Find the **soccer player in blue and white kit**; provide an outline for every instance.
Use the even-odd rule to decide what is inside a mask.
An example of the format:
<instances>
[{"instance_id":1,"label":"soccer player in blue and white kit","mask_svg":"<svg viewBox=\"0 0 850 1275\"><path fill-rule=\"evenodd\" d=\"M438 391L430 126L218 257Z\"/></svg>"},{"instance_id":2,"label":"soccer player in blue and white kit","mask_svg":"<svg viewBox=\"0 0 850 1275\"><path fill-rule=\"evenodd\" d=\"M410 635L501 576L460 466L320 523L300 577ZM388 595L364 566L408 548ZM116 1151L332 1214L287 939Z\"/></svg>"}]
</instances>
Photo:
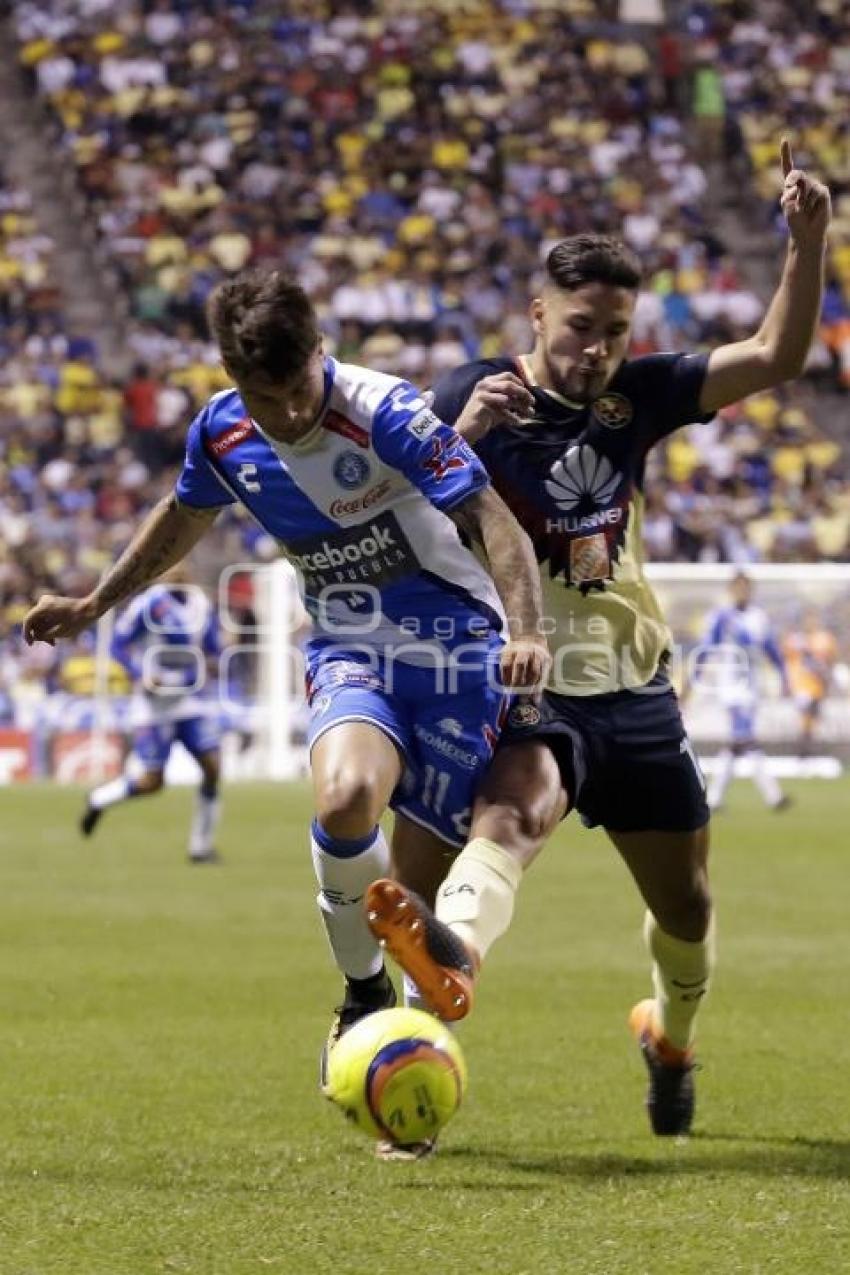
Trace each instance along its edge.
<instances>
[{"instance_id":1,"label":"soccer player in blue and white kit","mask_svg":"<svg viewBox=\"0 0 850 1275\"><path fill-rule=\"evenodd\" d=\"M202 777L190 831L188 857L193 864L218 862L213 838L220 814L219 784L220 776L221 714L217 698L210 694L209 668L222 652L216 612L201 590L189 584L182 567L175 567L159 582L137 595L116 622L110 654L126 671L135 687L130 716L133 728L133 748L125 773L96 787L89 795L79 826L86 837L91 835L106 809L127 800L155 793L162 788L167 760L175 742L181 742L200 767Z\"/></svg>"},{"instance_id":2,"label":"soccer player in blue and white kit","mask_svg":"<svg viewBox=\"0 0 850 1275\"><path fill-rule=\"evenodd\" d=\"M775 777L768 772L764 753L757 741L756 723L759 671L762 656L766 657L779 673L784 694L790 694L785 663L766 611L752 601L752 582L744 572L737 572L730 584L731 604L716 610L711 616L695 670L696 680L713 688L729 716L730 744L720 752L707 797L710 810L718 810L733 774L735 757L746 756L751 760L753 781L766 804L775 811L784 810L791 804Z\"/></svg>"},{"instance_id":3,"label":"soccer player in blue and white kit","mask_svg":"<svg viewBox=\"0 0 850 1275\"><path fill-rule=\"evenodd\" d=\"M311 840L322 914L335 958L346 977L346 993L331 1030L330 1043L359 1017L396 1001L379 946L368 926L361 898L371 882L388 874L391 855L377 820L389 804L412 830L435 836L473 861L477 881L500 876L485 847L465 846L467 822L478 778L490 757L500 728L506 688L540 685L548 667L548 647L541 633L542 594L531 542L491 487L483 466L462 439L433 414L414 388L400 379L324 358L316 315L305 292L281 271L250 271L218 286L208 305L210 325L235 388L213 396L190 427L184 468L175 491L157 505L119 560L93 593L82 599L43 597L24 620L27 641L72 637L188 554L225 506L241 501L296 565L314 630L306 649L309 696L313 711L310 739L315 811ZM459 530L482 545L493 579L461 540Z\"/></svg>"}]
</instances>

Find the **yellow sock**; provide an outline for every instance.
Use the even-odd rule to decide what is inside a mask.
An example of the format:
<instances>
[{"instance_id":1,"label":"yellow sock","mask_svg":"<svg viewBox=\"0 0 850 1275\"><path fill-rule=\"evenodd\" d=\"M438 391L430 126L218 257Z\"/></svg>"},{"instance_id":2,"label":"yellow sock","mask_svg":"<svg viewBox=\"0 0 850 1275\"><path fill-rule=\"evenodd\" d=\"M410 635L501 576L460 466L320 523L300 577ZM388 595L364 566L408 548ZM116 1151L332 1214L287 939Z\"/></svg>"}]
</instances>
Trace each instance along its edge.
<instances>
[{"instance_id":1,"label":"yellow sock","mask_svg":"<svg viewBox=\"0 0 850 1275\"><path fill-rule=\"evenodd\" d=\"M497 844L485 838L478 837L470 841L455 861L438 892L436 906L436 916L451 927L482 961L492 943L508 929L513 913L515 894L522 876L522 867L515 859Z\"/></svg>"},{"instance_id":2,"label":"yellow sock","mask_svg":"<svg viewBox=\"0 0 850 1275\"><path fill-rule=\"evenodd\" d=\"M661 929L653 915L648 910L645 918L644 935L653 959L653 980L655 996L657 1026L665 1039L677 1049L687 1050L693 1042L695 1016L708 989L715 953L713 916L704 941L690 942L673 937Z\"/></svg>"}]
</instances>

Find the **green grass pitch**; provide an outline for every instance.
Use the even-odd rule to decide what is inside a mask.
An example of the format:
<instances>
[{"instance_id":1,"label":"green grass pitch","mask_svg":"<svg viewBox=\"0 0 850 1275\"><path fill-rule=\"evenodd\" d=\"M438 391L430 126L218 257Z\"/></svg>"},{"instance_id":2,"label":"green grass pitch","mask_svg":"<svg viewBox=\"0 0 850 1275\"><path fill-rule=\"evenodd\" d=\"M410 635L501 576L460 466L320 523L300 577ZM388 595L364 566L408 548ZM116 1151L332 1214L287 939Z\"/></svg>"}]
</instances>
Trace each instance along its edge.
<instances>
[{"instance_id":1,"label":"green grass pitch","mask_svg":"<svg viewBox=\"0 0 850 1275\"><path fill-rule=\"evenodd\" d=\"M473 1019L461 1029L471 1077L469 1097L433 1162L384 1165L317 1093L317 1057L339 989L314 907L314 886L305 840L309 801L305 787L248 786L228 791L220 843L227 862L219 868L189 868L182 857L192 794L179 790L109 813L91 843L77 839L80 792L37 787L4 790L2 820L0 1118L0 1275L248 1275L547 1274L656 1275L850 1271L850 835L850 782L794 784L795 807L781 817L765 813L748 785L733 786L728 812L716 820L713 864L722 954L714 991L702 1018L696 1135L684 1144L653 1141L643 1111L644 1069L624 1024L631 1003L649 991L638 898L605 838L568 821L524 882L514 928L490 956Z\"/></svg>"}]
</instances>

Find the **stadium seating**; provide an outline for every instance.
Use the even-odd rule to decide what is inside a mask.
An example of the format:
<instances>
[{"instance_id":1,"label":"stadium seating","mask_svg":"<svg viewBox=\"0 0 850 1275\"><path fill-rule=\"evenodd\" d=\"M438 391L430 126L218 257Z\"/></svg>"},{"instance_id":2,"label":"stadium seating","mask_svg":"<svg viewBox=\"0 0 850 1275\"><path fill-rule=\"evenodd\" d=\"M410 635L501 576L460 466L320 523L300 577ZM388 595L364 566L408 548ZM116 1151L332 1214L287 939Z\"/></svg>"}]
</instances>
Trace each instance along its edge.
<instances>
[{"instance_id":1,"label":"stadium seating","mask_svg":"<svg viewBox=\"0 0 850 1275\"><path fill-rule=\"evenodd\" d=\"M547 245L577 230L619 230L643 258L647 276L635 323L636 352L716 344L753 330L764 306L717 226L718 186L730 170L743 185L741 206L781 245L776 202L777 138L792 117L798 157L834 183L837 217L823 334L841 384L850 389L850 207L841 130L850 92L849 15L835 3L685 4L675 30L620 27L580 0L556 7L530 0L462 6L291 4L246 0L244 4L30 0L13 8L19 59L51 119L47 141L75 171L100 239L120 274L129 302L126 367L101 367L95 344L67 334L49 268L50 248L31 221L25 192L4 186L0 261L0 338L5 353L0 431L0 602L8 636L37 592L87 588L123 545L142 513L170 483L188 417L224 380L204 328L203 302L214 283L250 262L281 261L298 271L317 301L331 348L339 356L405 374L421 384L468 357L526 348L526 303ZM660 450L650 466L646 526L650 557L687 561L850 559L850 494L843 451L816 426L809 399L793 388L740 404ZM210 553L255 551L254 533L236 515L228 516Z\"/></svg>"}]
</instances>

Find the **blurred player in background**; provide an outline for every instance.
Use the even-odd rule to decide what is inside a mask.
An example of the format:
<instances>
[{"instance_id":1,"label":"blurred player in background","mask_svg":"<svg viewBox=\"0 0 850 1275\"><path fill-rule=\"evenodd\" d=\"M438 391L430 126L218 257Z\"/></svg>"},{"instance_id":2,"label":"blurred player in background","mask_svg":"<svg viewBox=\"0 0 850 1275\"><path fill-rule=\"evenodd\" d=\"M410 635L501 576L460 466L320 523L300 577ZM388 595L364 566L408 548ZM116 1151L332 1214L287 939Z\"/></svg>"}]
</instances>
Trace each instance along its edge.
<instances>
[{"instance_id":1,"label":"blurred player in background","mask_svg":"<svg viewBox=\"0 0 850 1275\"><path fill-rule=\"evenodd\" d=\"M400 884L381 883L368 892L372 926L412 977L434 987L452 936L461 939L474 969L510 919L510 904L520 876L564 813L575 806L587 824L605 827L647 903L645 934L652 961L654 996L635 1005L629 1018L649 1071L648 1111L654 1132L686 1133L693 1121L693 1022L709 984L713 960L712 909L707 870L709 813L702 780L665 667L673 639L643 572L641 529L644 470L648 451L671 431L802 373L820 314L830 197L827 188L794 167L788 140L783 140L781 207L791 234L783 275L767 313L754 336L701 355L663 354L625 360L641 276L639 263L623 245L602 235L580 235L559 244L548 255L543 291L530 303L535 346L527 356L475 361L446 376L437 386L432 408L475 446L497 490L531 536L543 573L552 672L543 703L517 703L476 802L472 829L501 864L502 888L488 909L474 908L480 887L459 862L444 881L426 882L421 847L398 863L399 876L436 901L435 912Z\"/></svg>"},{"instance_id":2,"label":"blurred player in background","mask_svg":"<svg viewBox=\"0 0 850 1275\"><path fill-rule=\"evenodd\" d=\"M743 572L738 572L729 584L730 603L717 609L710 617L695 670L698 683L714 693L728 712L730 744L718 754L716 770L709 788L708 803L712 812L721 809L726 790L732 778L736 757L746 757L751 761L753 781L767 806L774 811L784 810L791 804L775 777L769 773L764 752L757 742L757 718L761 659L766 656L780 675L783 695L791 693L785 663L766 610L754 603L752 580Z\"/></svg>"},{"instance_id":3,"label":"blurred player in background","mask_svg":"<svg viewBox=\"0 0 850 1275\"><path fill-rule=\"evenodd\" d=\"M538 687L548 668L548 646L541 634L541 588L531 543L489 484L484 467L458 435L435 416L415 389L401 379L324 357L316 312L302 287L278 270L253 270L220 284L210 297L209 320L226 369L238 387L214 396L190 426L185 464L175 492L160 502L97 590L83 599L43 597L24 622L28 642L72 636L191 551L224 507L240 500L293 560L314 630L306 649L308 696L313 711L309 743L315 804L310 843L320 890L318 903L335 959L346 978L345 1001L335 1012L327 1047L360 1017L395 1003L395 992L362 907L367 885L390 870L389 850L378 821L388 805L468 859L465 837L475 786L499 734L506 687ZM492 578L460 539L459 528L483 549Z\"/></svg>"},{"instance_id":4,"label":"blurred player in background","mask_svg":"<svg viewBox=\"0 0 850 1275\"><path fill-rule=\"evenodd\" d=\"M221 712L217 695L210 692L217 684L217 664L221 648L216 612L200 588L191 584L185 568L176 565L156 584L137 595L117 620L111 644L111 657L125 669L134 687L131 717L134 730L132 751L123 775L97 786L90 794L79 825L83 834L90 837L107 809L122 802L155 793L163 787L166 764L175 742L182 743L200 767L202 777L189 837L188 858L192 864L207 864L219 861L213 838L220 815L219 783L220 779Z\"/></svg>"},{"instance_id":5,"label":"blurred player in background","mask_svg":"<svg viewBox=\"0 0 850 1275\"><path fill-rule=\"evenodd\" d=\"M805 756L811 752L814 733L823 702L830 688L834 666L838 657L838 644L835 635L823 625L817 610L809 608L802 616L799 629L789 632L783 642L788 682L800 715L800 753Z\"/></svg>"}]
</instances>

